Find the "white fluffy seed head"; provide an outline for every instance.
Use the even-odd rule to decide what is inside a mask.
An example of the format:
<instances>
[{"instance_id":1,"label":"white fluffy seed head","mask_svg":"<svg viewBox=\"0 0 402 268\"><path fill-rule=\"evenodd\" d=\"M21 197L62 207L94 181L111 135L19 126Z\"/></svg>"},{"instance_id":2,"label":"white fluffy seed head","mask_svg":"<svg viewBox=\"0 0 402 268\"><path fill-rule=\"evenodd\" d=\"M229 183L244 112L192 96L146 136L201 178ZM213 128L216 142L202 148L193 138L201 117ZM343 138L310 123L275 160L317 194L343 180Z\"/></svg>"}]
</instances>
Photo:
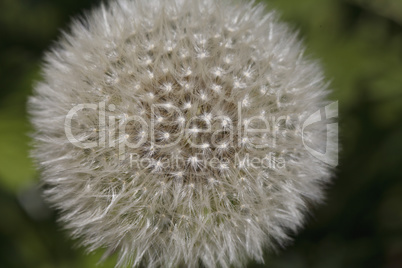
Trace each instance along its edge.
<instances>
[{"instance_id":1,"label":"white fluffy seed head","mask_svg":"<svg viewBox=\"0 0 402 268\"><path fill-rule=\"evenodd\" d=\"M43 82L37 85L29 107L32 122L36 130L34 137L36 145L33 155L41 168L48 201L61 211L61 221L90 251L107 247L106 256L119 251L118 265L177 267L181 265L188 267L244 266L248 259L263 260L263 249L281 244L288 239L287 231L300 228L308 202L321 201L323 186L330 176L330 168L309 154L303 145L300 122L326 104L327 89L319 65L304 58L302 46L286 26L277 21L275 12L266 12L263 6L251 3L205 0L137 0L118 0L94 10L83 22L74 23L71 30L46 57ZM267 133L254 132L246 134L246 129L270 129ZM318 144L326 143L324 135L318 135ZM266 162L262 164L250 163L255 159ZM324 134L325 128L316 128L319 134ZM79 104L94 104L84 108ZM267 145L256 149L255 144Z\"/></svg>"}]
</instances>

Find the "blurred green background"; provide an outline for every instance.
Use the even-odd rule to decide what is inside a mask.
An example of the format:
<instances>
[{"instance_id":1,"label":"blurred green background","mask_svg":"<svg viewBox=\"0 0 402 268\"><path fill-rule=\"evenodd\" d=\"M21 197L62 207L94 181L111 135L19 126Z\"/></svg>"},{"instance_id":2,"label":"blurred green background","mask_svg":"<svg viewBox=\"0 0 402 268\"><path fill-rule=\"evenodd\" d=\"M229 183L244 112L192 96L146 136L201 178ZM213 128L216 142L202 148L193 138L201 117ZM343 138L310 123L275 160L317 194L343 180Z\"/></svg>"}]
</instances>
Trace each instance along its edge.
<instances>
[{"instance_id":1,"label":"blurred green background","mask_svg":"<svg viewBox=\"0 0 402 268\"><path fill-rule=\"evenodd\" d=\"M402 267L402 0L269 0L269 5L279 11L283 20L299 31L308 48L308 54L321 60L327 76L332 82L333 93L332 98L339 101L340 111L339 121L342 150L336 176L328 192L326 204L317 207L308 220L306 226L285 249L273 254L266 254L266 266L251 263L249 267L326 267L380 267L395 268ZM29 138L27 134L30 130L25 106L34 82L40 79L40 63L43 53L60 35L60 29L66 29L71 18L96 5L100 1L80 0L0 0L0 235L0 267L96 267L101 252L89 256L72 241L56 222L56 213L43 204L38 187L39 176L35 171L29 158ZM113 267L113 259L98 267Z\"/></svg>"}]
</instances>

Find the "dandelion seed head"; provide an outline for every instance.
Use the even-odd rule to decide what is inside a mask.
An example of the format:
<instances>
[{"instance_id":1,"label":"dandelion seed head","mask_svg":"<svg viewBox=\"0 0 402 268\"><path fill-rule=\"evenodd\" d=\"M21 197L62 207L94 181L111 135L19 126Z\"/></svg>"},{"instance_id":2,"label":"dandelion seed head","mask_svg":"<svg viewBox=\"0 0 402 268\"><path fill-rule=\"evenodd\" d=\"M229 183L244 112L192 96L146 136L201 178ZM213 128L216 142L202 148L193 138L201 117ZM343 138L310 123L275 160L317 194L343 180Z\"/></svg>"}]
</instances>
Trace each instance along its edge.
<instances>
[{"instance_id":1,"label":"dandelion seed head","mask_svg":"<svg viewBox=\"0 0 402 268\"><path fill-rule=\"evenodd\" d=\"M242 267L251 259L263 262L263 250L283 245L289 238L288 231L297 231L305 221L304 214L309 204L322 200L322 187L331 177L331 169L305 150L302 130L298 124L327 103L328 90L319 63L303 58L303 46L287 26L277 20L277 14L256 3L204 0L116 0L91 11L84 23L76 21L70 30L45 57L44 80L37 84L29 103L29 111L35 131L33 156L41 169L43 181L46 185L45 198L60 211L62 224L91 251L106 247L105 258L118 251L118 266L151 267ZM320 145L325 144L325 128L318 128ZM73 144L66 131L67 126L76 140ZM265 165L249 165L254 158ZM76 144L95 144L90 149ZM312 141L311 135L305 134L305 140ZM267 134L255 131L268 128ZM243 136L248 128L251 136ZM255 148L256 143L266 147ZM154 132L148 131L153 124Z\"/></svg>"}]
</instances>

